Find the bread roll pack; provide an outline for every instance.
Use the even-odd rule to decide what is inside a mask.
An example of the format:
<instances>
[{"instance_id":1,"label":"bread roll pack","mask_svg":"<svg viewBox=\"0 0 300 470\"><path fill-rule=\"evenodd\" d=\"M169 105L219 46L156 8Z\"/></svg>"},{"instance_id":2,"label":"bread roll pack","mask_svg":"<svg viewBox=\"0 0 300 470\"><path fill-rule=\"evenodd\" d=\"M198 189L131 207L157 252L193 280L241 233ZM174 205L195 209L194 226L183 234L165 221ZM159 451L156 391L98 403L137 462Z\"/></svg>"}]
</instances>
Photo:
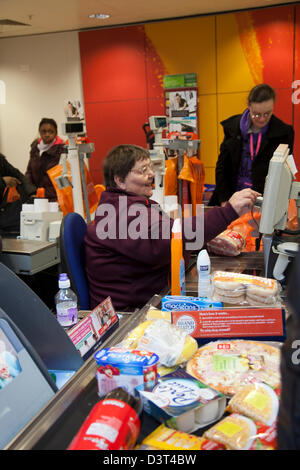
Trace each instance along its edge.
<instances>
[{"instance_id":1,"label":"bread roll pack","mask_svg":"<svg viewBox=\"0 0 300 470\"><path fill-rule=\"evenodd\" d=\"M277 281L273 279L232 272L220 271L215 271L212 277L212 294L213 300L231 304L243 304L255 306L262 306L267 307L276 305L280 305L280 291L281 287Z\"/></svg>"}]
</instances>

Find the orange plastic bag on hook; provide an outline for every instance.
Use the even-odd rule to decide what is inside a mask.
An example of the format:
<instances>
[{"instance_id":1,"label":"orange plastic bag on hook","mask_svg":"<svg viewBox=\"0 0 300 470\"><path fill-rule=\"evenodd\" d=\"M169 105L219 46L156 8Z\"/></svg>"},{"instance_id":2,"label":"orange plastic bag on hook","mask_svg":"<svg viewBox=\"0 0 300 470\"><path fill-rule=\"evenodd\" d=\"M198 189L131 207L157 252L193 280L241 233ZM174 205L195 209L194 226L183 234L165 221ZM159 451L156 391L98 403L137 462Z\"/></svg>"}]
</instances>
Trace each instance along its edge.
<instances>
[{"instance_id":1,"label":"orange plastic bag on hook","mask_svg":"<svg viewBox=\"0 0 300 470\"><path fill-rule=\"evenodd\" d=\"M73 190L71 185L61 188L58 187L56 180L57 177L62 176L63 167L60 163L46 171L56 191L59 206L64 216L69 213L74 211L73 196ZM96 211L98 204L98 196L91 178L90 173L85 163L84 162L86 184L88 197L89 206L90 214ZM69 162L67 162L67 167L68 171L67 176L71 184L71 172Z\"/></svg>"},{"instance_id":2,"label":"orange plastic bag on hook","mask_svg":"<svg viewBox=\"0 0 300 470\"><path fill-rule=\"evenodd\" d=\"M165 161L165 177L164 181L165 189L165 194L166 196L171 195L177 195L178 187L177 177L178 159L177 157L173 157L168 159Z\"/></svg>"}]
</instances>

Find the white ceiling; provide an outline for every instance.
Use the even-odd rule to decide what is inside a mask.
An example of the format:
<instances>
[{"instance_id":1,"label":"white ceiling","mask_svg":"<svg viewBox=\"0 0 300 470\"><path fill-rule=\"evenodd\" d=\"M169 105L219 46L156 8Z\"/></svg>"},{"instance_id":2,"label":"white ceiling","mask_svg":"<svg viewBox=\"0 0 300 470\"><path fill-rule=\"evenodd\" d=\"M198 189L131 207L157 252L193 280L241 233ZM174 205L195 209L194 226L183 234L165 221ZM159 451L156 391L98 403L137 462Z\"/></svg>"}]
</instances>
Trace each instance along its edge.
<instances>
[{"instance_id":1,"label":"white ceiling","mask_svg":"<svg viewBox=\"0 0 300 470\"><path fill-rule=\"evenodd\" d=\"M76 30L81 30L95 28L146 22L153 20L177 18L195 15L206 14L279 5L284 3L279 0L0 0L0 38ZM112 17L104 20L90 19L87 15L95 13L109 13ZM5 20L27 24L25 25L7 25ZM296 2L287 0L284 4Z\"/></svg>"}]
</instances>

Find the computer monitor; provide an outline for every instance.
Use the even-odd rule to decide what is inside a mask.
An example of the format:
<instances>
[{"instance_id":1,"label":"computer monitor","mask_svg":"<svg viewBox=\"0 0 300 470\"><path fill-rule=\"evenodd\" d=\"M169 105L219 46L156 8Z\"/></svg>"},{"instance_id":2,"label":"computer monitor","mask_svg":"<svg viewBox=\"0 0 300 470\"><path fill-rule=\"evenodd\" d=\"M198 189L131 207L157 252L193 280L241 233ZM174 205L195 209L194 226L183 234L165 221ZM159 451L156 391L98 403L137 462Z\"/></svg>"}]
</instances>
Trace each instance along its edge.
<instances>
[{"instance_id":1,"label":"computer monitor","mask_svg":"<svg viewBox=\"0 0 300 470\"><path fill-rule=\"evenodd\" d=\"M4 311L0 307L0 431L0 449L3 449L9 443L55 394L57 388L49 373L40 358L25 337Z\"/></svg>"},{"instance_id":2,"label":"computer monitor","mask_svg":"<svg viewBox=\"0 0 300 470\"><path fill-rule=\"evenodd\" d=\"M150 117L149 118L149 124L152 131L155 131L165 129L167 128L167 120L166 116L152 116Z\"/></svg>"},{"instance_id":3,"label":"computer monitor","mask_svg":"<svg viewBox=\"0 0 300 470\"><path fill-rule=\"evenodd\" d=\"M259 228L259 232L265 235L272 235L275 230L285 230L288 213L289 201L292 197L297 199L297 190L299 183L294 183L294 167L293 157L289 153L289 147L285 144L280 144L274 153L270 161L264 188L261 216Z\"/></svg>"}]
</instances>

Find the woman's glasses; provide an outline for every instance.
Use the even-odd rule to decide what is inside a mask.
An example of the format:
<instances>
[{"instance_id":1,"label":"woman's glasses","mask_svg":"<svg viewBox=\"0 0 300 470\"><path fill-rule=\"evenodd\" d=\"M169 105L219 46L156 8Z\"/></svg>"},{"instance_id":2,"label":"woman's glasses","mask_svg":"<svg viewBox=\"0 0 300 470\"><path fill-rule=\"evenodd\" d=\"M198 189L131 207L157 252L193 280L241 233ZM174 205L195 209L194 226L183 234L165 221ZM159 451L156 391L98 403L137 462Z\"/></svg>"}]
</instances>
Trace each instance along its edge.
<instances>
[{"instance_id":1,"label":"woman's glasses","mask_svg":"<svg viewBox=\"0 0 300 470\"><path fill-rule=\"evenodd\" d=\"M131 171L137 174L145 176L149 174L154 172L154 165L150 164L146 165L144 165L141 167L137 169L132 169Z\"/></svg>"},{"instance_id":2,"label":"woman's glasses","mask_svg":"<svg viewBox=\"0 0 300 470\"><path fill-rule=\"evenodd\" d=\"M260 113L255 113L251 114L251 118L256 120L259 119L263 118L266 119L272 114L272 111L268 111L270 112Z\"/></svg>"}]
</instances>

